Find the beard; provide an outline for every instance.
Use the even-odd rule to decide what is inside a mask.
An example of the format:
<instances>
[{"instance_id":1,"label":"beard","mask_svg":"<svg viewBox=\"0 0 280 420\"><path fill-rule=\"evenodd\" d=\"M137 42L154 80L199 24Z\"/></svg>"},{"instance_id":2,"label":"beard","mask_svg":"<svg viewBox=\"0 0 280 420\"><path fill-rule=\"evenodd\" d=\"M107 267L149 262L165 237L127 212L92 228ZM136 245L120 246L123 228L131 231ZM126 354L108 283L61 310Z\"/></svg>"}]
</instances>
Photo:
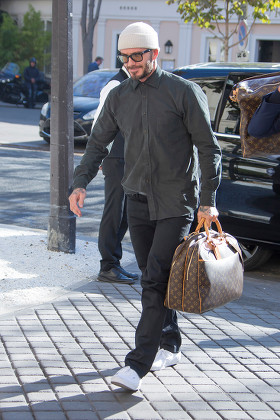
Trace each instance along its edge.
<instances>
[{"instance_id":1,"label":"beard","mask_svg":"<svg viewBox=\"0 0 280 420\"><path fill-rule=\"evenodd\" d=\"M128 72L129 70L130 75L133 80L140 80L147 77L152 72L154 68L153 63L151 60L148 60L143 67L143 65L138 65L138 63L135 63L135 65L127 67ZM142 70L139 74L138 71L141 69Z\"/></svg>"}]
</instances>

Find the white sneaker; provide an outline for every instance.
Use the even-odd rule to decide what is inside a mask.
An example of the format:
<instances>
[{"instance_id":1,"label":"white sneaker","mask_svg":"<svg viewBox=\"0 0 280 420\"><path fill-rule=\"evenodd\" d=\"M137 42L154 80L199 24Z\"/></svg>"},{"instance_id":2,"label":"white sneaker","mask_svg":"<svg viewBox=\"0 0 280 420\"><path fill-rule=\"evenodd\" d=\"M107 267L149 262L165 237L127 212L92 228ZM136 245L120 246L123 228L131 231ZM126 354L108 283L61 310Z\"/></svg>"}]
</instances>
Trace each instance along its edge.
<instances>
[{"instance_id":1,"label":"white sneaker","mask_svg":"<svg viewBox=\"0 0 280 420\"><path fill-rule=\"evenodd\" d=\"M164 349L160 349L157 353L150 371L158 371L167 367L169 367L175 365L180 362L181 358L181 352L175 353L170 352Z\"/></svg>"},{"instance_id":2,"label":"white sneaker","mask_svg":"<svg viewBox=\"0 0 280 420\"><path fill-rule=\"evenodd\" d=\"M137 391L140 386L141 382L141 380L139 376L133 369L128 366L126 366L118 371L111 379L111 384L113 384L129 390L136 391Z\"/></svg>"}]
</instances>

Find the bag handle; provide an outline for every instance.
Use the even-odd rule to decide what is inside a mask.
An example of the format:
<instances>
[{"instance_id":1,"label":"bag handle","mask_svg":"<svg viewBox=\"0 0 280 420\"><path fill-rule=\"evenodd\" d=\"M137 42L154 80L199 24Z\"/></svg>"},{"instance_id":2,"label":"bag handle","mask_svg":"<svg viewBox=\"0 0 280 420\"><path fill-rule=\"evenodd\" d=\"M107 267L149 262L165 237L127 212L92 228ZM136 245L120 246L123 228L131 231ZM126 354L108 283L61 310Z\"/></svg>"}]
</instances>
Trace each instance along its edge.
<instances>
[{"instance_id":1,"label":"bag handle","mask_svg":"<svg viewBox=\"0 0 280 420\"><path fill-rule=\"evenodd\" d=\"M202 218L198 224L195 230L196 233L198 233L201 229L203 225L208 238L210 238L210 234L209 229L206 223L206 219L204 218ZM219 233L222 234L223 234L222 228L220 223L217 218L216 220L213 221L216 225Z\"/></svg>"},{"instance_id":2,"label":"bag handle","mask_svg":"<svg viewBox=\"0 0 280 420\"><path fill-rule=\"evenodd\" d=\"M204 218L202 218L198 224L197 229L196 227L195 233L199 233L199 232L203 225L207 236L207 242L208 244L211 248L217 260L221 259L221 256L218 247L211 238L211 237L208 226L207 227L206 219ZM225 237L224 232L223 234L222 228L220 223L217 218L216 220L212 221L216 224L218 231L218 232L221 236Z\"/></svg>"},{"instance_id":3,"label":"bag handle","mask_svg":"<svg viewBox=\"0 0 280 420\"><path fill-rule=\"evenodd\" d=\"M207 240L209 245L211 246L213 251L216 258L216 259L220 259L221 258L220 253L218 249L218 246L212 241L208 226L207 226L205 217L204 219L203 217L198 224L195 230L195 233L199 233L199 232L203 225L207 236ZM242 253L238 245L231 241L223 231L220 223L217 218L214 222L217 226L218 232L224 238L226 242L234 248L239 255L243 265L243 260Z\"/></svg>"}]
</instances>

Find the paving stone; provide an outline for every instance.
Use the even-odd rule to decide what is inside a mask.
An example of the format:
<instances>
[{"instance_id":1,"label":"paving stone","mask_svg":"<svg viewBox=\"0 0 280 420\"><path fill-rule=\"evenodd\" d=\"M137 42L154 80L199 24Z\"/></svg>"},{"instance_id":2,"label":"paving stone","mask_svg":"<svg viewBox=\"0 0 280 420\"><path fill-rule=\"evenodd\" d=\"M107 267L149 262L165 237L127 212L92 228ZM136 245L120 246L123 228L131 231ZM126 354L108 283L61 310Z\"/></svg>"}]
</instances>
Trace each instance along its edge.
<instances>
[{"instance_id":1,"label":"paving stone","mask_svg":"<svg viewBox=\"0 0 280 420\"><path fill-rule=\"evenodd\" d=\"M31 404L32 409L34 412L39 411L53 412L53 411L57 412L61 411L61 409L60 404L56 401L44 401L40 402L36 402L32 403Z\"/></svg>"},{"instance_id":2,"label":"paving stone","mask_svg":"<svg viewBox=\"0 0 280 420\"><path fill-rule=\"evenodd\" d=\"M272 420L277 419L279 420L280 416L276 412L270 411L257 411L249 410L247 413L255 420Z\"/></svg>"},{"instance_id":3,"label":"paving stone","mask_svg":"<svg viewBox=\"0 0 280 420\"><path fill-rule=\"evenodd\" d=\"M227 410L238 410L240 409L239 405L234 402L230 401L217 401L213 402L209 402L210 406L216 411ZM252 408L252 404L250 402L251 406Z\"/></svg>"},{"instance_id":4,"label":"paving stone","mask_svg":"<svg viewBox=\"0 0 280 420\"><path fill-rule=\"evenodd\" d=\"M2 419L5 420L34 420L34 419L31 413L15 411L16 412L6 412L2 413ZM64 418L63 420L66 418L64 416ZM53 420L53 417L52 418Z\"/></svg>"},{"instance_id":5,"label":"paving stone","mask_svg":"<svg viewBox=\"0 0 280 420\"><path fill-rule=\"evenodd\" d=\"M95 411L92 405L87 401L67 401L62 400L61 403L62 409L66 411L64 412L73 411L82 411L80 412L87 411Z\"/></svg>"},{"instance_id":6,"label":"paving stone","mask_svg":"<svg viewBox=\"0 0 280 420\"><path fill-rule=\"evenodd\" d=\"M27 393L26 397L29 402L31 403L42 402L46 402L55 401L57 400L54 392L50 390L49 391L35 392L33 392Z\"/></svg>"},{"instance_id":7,"label":"paving stone","mask_svg":"<svg viewBox=\"0 0 280 420\"><path fill-rule=\"evenodd\" d=\"M177 402L170 400L172 401L151 401L152 405L156 411L160 412L161 411L173 411L171 412L177 411L181 411L182 409L182 407Z\"/></svg>"},{"instance_id":8,"label":"paving stone","mask_svg":"<svg viewBox=\"0 0 280 420\"><path fill-rule=\"evenodd\" d=\"M201 411L197 410L199 411L190 411L191 418L195 420L217 420L221 419L221 418L218 413L207 411Z\"/></svg>"},{"instance_id":9,"label":"paving stone","mask_svg":"<svg viewBox=\"0 0 280 420\"><path fill-rule=\"evenodd\" d=\"M0 401L0 413L9 412L30 412L30 408L26 401L25 403L22 402L12 402Z\"/></svg>"},{"instance_id":10,"label":"paving stone","mask_svg":"<svg viewBox=\"0 0 280 420\"><path fill-rule=\"evenodd\" d=\"M227 410L221 410L219 413L223 420L251 420L251 416L250 416L246 413L240 410L241 411L235 410L237 411Z\"/></svg>"},{"instance_id":11,"label":"paving stone","mask_svg":"<svg viewBox=\"0 0 280 420\"><path fill-rule=\"evenodd\" d=\"M230 397L234 400L238 402L253 402L260 401L258 397L255 395L251 393L247 392L248 393L234 393L230 394Z\"/></svg>"},{"instance_id":12,"label":"paving stone","mask_svg":"<svg viewBox=\"0 0 280 420\"><path fill-rule=\"evenodd\" d=\"M112 413L109 411L103 411L100 418L102 419L111 420L128 420L132 417L129 417L127 413L123 411L118 413Z\"/></svg>"},{"instance_id":13,"label":"paving stone","mask_svg":"<svg viewBox=\"0 0 280 420\"><path fill-rule=\"evenodd\" d=\"M188 401L186 402L182 401L180 402L184 409L189 412L194 411L201 411L212 410L211 406L206 402L201 400L202 401Z\"/></svg>"},{"instance_id":14,"label":"paving stone","mask_svg":"<svg viewBox=\"0 0 280 420\"><path fill-rule=\"evenodd\" d=\"M34 412L34 416L36 420L68 420L63 412L56 412L52 411L51 413L46 412L42 412L38 411L40 412ZM91 420L95 420L94 418ZM79 420L77 419L76 419L74 420ZM19 420L18 418L17 420Z\"/></svg>"},{"instance_id":15,"label":"paving stone","mask_svg":"<svg viewBox=\"0 0 280 420\"><path fill-rule=\"evenodd\" d=\"M274 410L280 410L280 400L276 401L271 401L267 402L270 407Z\"/></svg>"},{"instance_id":16,"label":"paving stone","mask_svg":"<svg viewBox=\"0 0 280 420\"><path fill-rule=\"evenodd\" d=\"M132 420L161 420L161 418L158 413L157 413L151 409L149 410L143 410L139 411L136 409L132 411L128 410L130 411L128 413Z\"/></svg>"}]
</instances>

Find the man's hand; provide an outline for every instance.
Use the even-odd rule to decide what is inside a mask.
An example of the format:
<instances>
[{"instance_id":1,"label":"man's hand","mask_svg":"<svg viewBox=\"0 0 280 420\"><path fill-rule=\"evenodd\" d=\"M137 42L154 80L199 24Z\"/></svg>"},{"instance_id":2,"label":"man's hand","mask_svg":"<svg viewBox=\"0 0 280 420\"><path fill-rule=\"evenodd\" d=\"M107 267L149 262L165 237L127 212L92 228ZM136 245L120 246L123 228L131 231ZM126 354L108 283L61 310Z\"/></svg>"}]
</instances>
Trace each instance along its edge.
<instances>
[{"instance_id":1,"label":"man's hand","mask_svg":"<svg viewBox=\"0 0 280 420\"><path fill-rule=\"evenodd\" d=\"M217 209L215 208L217 207L204 206L200 206L198 210L197 216L198 222L199 223L202 218L204 218L209 229L211 227L211 223L216 220L217 220L219 214Z\"/></svg>"},{"instance_id":2,"label":"man's hand","mask_svg":"<svg viewBox=\"0 0 280 420\"><path fill-rule=\"evenodd\" d=\"M86 190L83 188L76 188L71 194L69 197L70 206L70 210L79 217L83 216L82 215L80 208L83 208L84 201L86 197Z\"/></svg>"}]
</instances>

